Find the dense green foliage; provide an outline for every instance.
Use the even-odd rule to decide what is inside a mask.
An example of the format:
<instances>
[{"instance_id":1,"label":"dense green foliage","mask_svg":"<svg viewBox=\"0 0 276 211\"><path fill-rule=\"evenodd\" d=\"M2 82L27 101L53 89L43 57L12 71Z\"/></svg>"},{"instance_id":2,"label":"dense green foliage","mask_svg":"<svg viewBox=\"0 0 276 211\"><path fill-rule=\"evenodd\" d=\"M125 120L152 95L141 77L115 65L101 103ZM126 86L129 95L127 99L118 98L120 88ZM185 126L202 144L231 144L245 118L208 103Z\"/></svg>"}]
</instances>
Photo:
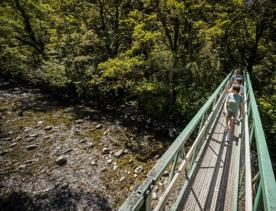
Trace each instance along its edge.
<instances>
[{"instance_id":1,"label":"dense green foliage","mask_svg":"<svg viewBox=\"0 0 276 211\"><path fill-rule=\"evenodd\" d=\"M275 84L275 76L274 72L276 57L276 22L275 17L276 7L272 1L246 1L238 0L224 1L204 0L200 1L190 0L65 0L5 0L0 2L0 35L0 66L2 75L19 78L35 84L57 90L67 96L98 102L102 105L123 103L128 101L135 100L138 109L156 119L183 119L188 120L201 105L217 85L220 80L237 64L246 67L253 74L255 88L266 101L264 109L268 122L275 122L275 96L274 92ZM275 126L267 125L269 131L275 130Z\"/></svg>"}]
</instances>

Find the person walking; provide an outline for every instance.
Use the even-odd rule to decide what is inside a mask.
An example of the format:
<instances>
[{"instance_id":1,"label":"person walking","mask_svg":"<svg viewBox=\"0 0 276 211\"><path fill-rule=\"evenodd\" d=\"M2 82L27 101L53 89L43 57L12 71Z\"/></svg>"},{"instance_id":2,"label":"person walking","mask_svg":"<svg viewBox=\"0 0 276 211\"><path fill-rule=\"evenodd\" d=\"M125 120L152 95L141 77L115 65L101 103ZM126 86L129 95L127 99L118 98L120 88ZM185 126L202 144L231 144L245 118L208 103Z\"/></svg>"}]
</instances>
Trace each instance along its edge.
<instances>
[{"instance_id":1,"label":"person walking","mask_svg":"<svg viewBox=\"0 0 276 211\"><path fill-rule=\"evenodd\" d=\"M229 141L231 132L233 129L234 123L237 118L237 117L239 113L239 119L240 119L243 113L243 97L239 94L240 90L240 86L236 85L231 86L231 90L228 94L225 101L224 108L224 113L226 117L226 135L225 137L226 141Z\"/></svg>"}]
</instances>

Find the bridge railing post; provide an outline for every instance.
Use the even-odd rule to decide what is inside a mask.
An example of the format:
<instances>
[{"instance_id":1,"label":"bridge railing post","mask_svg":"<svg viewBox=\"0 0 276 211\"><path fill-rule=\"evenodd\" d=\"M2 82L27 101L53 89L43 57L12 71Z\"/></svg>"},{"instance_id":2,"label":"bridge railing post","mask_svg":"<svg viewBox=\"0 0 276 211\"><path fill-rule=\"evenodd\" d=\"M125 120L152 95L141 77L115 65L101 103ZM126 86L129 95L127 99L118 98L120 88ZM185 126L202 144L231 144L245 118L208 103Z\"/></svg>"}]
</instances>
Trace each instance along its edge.
<instances>
[{"instance_id":1,"label":"bridge railing post","mask_svg":"<svg viewBox=\"0 0 276 211\"><path fill-rule=\"evenodd\" d=\"M256 196L254 200L254 205L253 210L258 210L260 205L265 211L272 211L276 210L276 184L271 162L268 149L264 132L261 121L257 103L254 94L252 86L248 72L246 74L246 83L248 91L249 100L249 108L250 114L248 122L250 122L249 142L252 144L253 137L255 146L256 144L256 149L258 162L258 166L260 174L260 180L259 185ZM259 199L262 195L262 200ZM262 203L260 204L260 200Z\"/></svg>"}]
</instances>

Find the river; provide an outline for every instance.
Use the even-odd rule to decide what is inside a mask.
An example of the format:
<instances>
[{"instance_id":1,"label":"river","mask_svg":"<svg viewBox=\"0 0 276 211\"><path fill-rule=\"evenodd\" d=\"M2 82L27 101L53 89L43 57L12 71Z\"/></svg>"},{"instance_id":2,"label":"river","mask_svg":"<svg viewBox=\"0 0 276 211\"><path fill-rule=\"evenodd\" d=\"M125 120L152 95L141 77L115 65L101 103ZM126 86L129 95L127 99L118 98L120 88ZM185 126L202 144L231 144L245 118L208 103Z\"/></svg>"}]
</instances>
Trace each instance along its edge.
<instances>
[{"instance_id":1,"label":"river","mask_svg":"<svg viewBox=\"0 0 276 211\"><path fill-rule=\"evenodd\" d=\"M46 94L37 89L22 86L7 82L0 81L0 181L0 210L113 210L119 207L131 192L139 185L158 158L165 150L169 144L165 138L159 137L149 130L139 128L133 124L129 125L124 121L125 117L111 114L113 112L103 112L91 107L79 104L65 103Z\"/></svg>"}]
</instances>

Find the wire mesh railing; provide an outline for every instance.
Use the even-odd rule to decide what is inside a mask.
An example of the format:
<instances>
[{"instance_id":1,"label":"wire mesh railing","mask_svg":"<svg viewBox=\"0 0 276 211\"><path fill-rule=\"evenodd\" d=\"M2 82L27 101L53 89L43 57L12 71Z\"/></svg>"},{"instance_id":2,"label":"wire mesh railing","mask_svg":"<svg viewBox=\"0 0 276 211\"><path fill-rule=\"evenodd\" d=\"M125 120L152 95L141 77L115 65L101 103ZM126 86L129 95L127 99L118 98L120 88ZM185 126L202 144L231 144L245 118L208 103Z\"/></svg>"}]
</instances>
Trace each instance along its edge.
<instances>
[{"instance_id":1,"label":"wire mesh railing","mask_svg":"<svg viewBox=\"0 0 276 211\"><path fill-rule=\"evenodd\" d=\"M172 144L159 160L148 174L146 179L141 186L130 195L119 210L121 211L140 210L153 210L157 211L172 208L177 200L180 191L183 190L183 184L193 170L203 148L207 141L210 134L210 130L213 125L225 98L225 88L229 81L231 74L229 74L223 81L211 96Z\"/></svg>"}]
</instances>

